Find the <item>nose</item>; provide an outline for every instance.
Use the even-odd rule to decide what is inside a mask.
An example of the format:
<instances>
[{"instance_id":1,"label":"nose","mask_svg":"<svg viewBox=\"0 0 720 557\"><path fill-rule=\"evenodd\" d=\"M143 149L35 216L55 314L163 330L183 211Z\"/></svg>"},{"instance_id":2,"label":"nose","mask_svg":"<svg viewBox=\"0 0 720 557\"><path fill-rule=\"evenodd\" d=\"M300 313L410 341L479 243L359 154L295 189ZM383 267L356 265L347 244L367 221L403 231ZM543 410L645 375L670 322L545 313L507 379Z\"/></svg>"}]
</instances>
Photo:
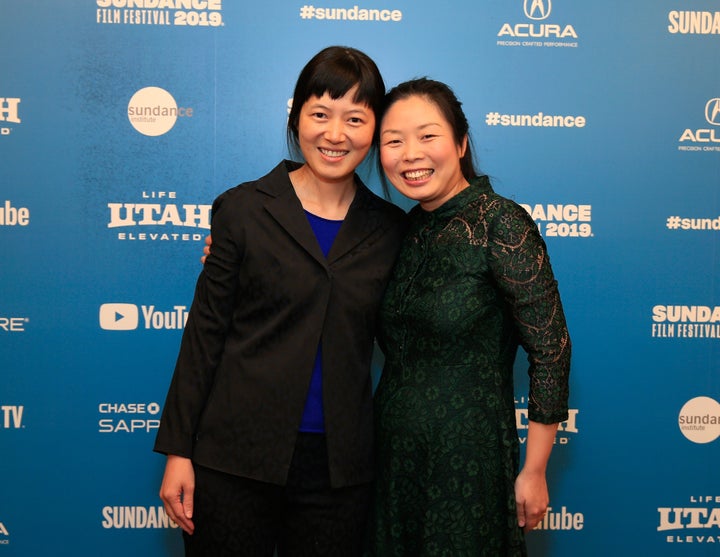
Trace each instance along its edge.
<instances>
[{"instance_id":1,"label":"nose","mask_svg":"<svg viewBox=\"0 0 720 557\"><path fill-rule=\"evenodd\" d=\"M345 135L344 122L339 118L331 118L328 122L325 132L325 136L327 140L334 143L338 143L345 139Z\"/></svg>"},{"instance_id":2,"label":"nose","mask_svg":"<svg viewBox=\"0 0 720 557\"><path fill-rule=\"evenodd\" d=\"M416 160L422 156L419 144L414 139L409 139L404 142L404 146L403 150L402 155L404 161L411 161Z\"/></svg>"}]
</instances>

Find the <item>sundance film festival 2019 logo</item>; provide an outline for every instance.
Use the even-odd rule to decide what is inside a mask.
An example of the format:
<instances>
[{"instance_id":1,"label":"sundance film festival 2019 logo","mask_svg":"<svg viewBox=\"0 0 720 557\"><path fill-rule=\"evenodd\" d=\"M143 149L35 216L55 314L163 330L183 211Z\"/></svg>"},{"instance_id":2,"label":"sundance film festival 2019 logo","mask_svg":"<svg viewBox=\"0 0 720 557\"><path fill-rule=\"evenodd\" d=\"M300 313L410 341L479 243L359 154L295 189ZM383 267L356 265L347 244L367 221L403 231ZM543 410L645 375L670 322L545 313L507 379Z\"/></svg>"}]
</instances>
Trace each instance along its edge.
<instances>
[{"instance_id":1,"label":"sundance film festival 2019 logo","mask_svg":"<svg viewBox=\"0 0 720 557\"><path fill-rule=\"evenodd\" d=\"M0 136L6 136L11 134L13 128L8 126L8 124L18 124L22 121L19 115L19 105L22 99L16 98L4 97L6 98L0 98Z\"/></svg>"},{"instance_id":2,"label":"sundance film festival 2019 logo","mask_svg":"<svg viewBox=\"0 0 720 557\"><path fill-rule=\"evenodd\" d=\"M169 26L176 26L197 28L220 27L224 25L222 14L222 0L96 0L96 20L98 24L109 25Z\"/></svg>"},{"instance_id":3,"label":"sundance film festival 2019 logo","mask_svg":"<svg viewBox=\"0 0 720 557\"><path fill-rule=\"evenodd\" d=\"M711 12L709 11L683 11L673 10L668 13L668 32L672 34L679 34L683 35L687 34L700 35L720 35L720 11Z\"/></svg>"},{"instance_id":4,"label":"sundance film festival 2019 logo","mask_svg":"<svg viewBox=\"0 0 720 557\"><path fill-rule=\"evenodd\" d=\"M101 526L105 529L139 529L178 528L177 524L172 521L167 514L163 506L131 506L107 505L102 508L102 517Z\"/></svg>"},{"instance_id":5,"label":"sundance film festival 2019 logo","mask_svg":"<svg viewBox=\"0 0 720 557\"><path fill-rule=\"evenodd\" d=\"M716 97L708 100L705 106L704 111L705 119L708 127L694 129L690 128L686 128L680 136L679 141L678 150L685 151L720 152L720 97Z\"/></svg>"},{"instance_id":6,"label":"sundance film festival 2019 logo","mask_svg":"<svg viewBox=\"0 0 720 557\"><path fill-rule=\"evenodd\" d=\"M163 135L173 128L179 118L186 117L193 118L193 108L179 107L173 96L167 91L158 87L146 87L137 91L130 99L127 110L129 121L136 131L144 135L154 137Z\"/></svg>"},{"instance_id":7,"label":"sundance film festival 2019 logo","mask_svg":"<svg viewBox=\"0 0 720 557\"><path fill-rule=\"evenodd\" d=\"M578 44L578 35L573 25L566 23L557 23L549 19L554 8L551 0L523 0L523 9L526 21L520 22L507 22L502 25L497 35L497 45L507 47L567 47L576 48Z\"/></svg>"},{"instance_id":8,"label":"sundance film festival 2019 logo","mask_svg":"<svg viewBox=\"0 0 720 557\"><path fill-rule=\"evenodd\" d=\"M659 304L652 307L651 335L653 338L707 340L714 341L720 339L720 306L698 305L669 305Z\"/></svg>"},{"instance_id":9,"label":"sundance film festival 2019 logo","mask_svg":"<svg viewBox=\"0 0 720 557\"><path fill-rule=\"evenodd\" d=\"M547 237L588 238L593 236L592 223L592 206L588 204L536 204L532 205L521 203L521 205L534 220L541 234Z\"/></svg>"}]
</instances>

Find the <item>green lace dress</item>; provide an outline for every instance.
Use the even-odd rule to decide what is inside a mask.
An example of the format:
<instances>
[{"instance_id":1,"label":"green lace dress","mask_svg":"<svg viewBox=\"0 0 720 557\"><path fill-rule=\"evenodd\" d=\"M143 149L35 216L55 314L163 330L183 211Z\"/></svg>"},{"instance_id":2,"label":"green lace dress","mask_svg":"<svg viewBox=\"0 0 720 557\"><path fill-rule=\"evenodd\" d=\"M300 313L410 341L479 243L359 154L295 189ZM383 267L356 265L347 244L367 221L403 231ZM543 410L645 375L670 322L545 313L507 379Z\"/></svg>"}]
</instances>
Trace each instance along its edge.
<instances>
[{"instance_id":1,"label":"green lace dress","mask_svg":"<svg viewBox=\"0 0 720 557\"><path fill-rule=\"evenodd\" d=\"M370 555L415 557L428 556L482 556L503 557L527 555L522 532L517 523L513 485L518 471L519 440L516 428L513 383L513 364L519 343L530 354L529 419L545 424L567 420L570 342L556 284L541 236L529 215L515 203L494 193L486 177L474 178L470 186L431 213L416 207L410 212L410 226L382 305L379 337L386 361L375 398L377 467L376 498L370 532Z\"/></svg>"}]
</instances>

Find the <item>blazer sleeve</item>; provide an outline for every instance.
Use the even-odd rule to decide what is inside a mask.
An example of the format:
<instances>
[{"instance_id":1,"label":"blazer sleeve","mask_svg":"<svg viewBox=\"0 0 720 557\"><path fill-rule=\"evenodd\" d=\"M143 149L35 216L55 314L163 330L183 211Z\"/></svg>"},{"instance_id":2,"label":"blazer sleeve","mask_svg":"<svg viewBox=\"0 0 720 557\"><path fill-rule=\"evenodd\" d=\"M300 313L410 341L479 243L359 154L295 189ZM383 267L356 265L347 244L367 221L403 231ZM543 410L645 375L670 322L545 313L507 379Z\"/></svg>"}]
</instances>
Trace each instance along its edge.
<instances>
[{"instance_id":1,"label":"blazer sleeve","mask_svg":"<svg viewBox=\"0 0 720 557\"><path fill-rule=\"evenodd\" d=\"M157 452L191 458L195 431L212 388L215 372L221 359L234 311L239 272L242 261L244 238L234 206L231 189L217 198L213 204L211 230L213 243L211 253L208 257L197 281L193 300L184 332L173 376L164 407L154 449Z\"/></svg>"}]
</instances>

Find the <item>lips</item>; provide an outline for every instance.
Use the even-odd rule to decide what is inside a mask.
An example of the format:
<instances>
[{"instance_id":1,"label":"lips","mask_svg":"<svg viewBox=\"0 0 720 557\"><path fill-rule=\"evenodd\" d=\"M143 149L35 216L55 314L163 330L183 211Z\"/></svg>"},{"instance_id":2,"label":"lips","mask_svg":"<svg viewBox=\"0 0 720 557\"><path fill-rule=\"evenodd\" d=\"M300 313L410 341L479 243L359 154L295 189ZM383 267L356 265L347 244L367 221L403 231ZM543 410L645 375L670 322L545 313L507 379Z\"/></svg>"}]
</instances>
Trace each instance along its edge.
<instances>
[{"instance_id":1,"label":"lips","mask_svg":"<svg viewBox=\"0 0 720 557\"><path fill-rule=\"evenodd\" d=\"M346 150L334 150L322 148L318 148L319 152L327 157L336 158L341 157L346 155L350 152Z\"/></svg>"},{"instance_id":2,"label":"lips","mask_svg":"<svg viewBox=\"0 0 720 557\"><path fill-rule=\"evenodd\" d=\"M435 171L431 169L417 169L403 172L402 175L406 180L411 181L417 181L426 179L430 177Z\"/></svg>"}]
</instances>

